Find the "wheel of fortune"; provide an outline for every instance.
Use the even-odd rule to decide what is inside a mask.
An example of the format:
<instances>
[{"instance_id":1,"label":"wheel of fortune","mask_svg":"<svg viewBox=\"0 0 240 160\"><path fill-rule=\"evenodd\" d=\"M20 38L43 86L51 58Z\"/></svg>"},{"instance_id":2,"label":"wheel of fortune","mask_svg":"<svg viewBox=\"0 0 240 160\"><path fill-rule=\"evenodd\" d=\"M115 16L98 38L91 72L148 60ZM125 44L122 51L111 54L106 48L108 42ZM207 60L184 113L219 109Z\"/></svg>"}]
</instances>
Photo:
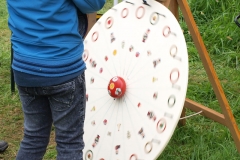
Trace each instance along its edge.
<instances>
[{"instance_id":1,"label":"wheel of fortune","mask_svg":"<svg viewBox=\"0 0 240 160\"><path fill-rule=\"evenodd\" d=\"M97 21L88 34L84 41L85 49L83 54L83 58L87 66L86 75L86 114L84 126L84 137L85 147L83 151L85 160L149 160L156 159L163 151L172 136L180 117L183 107L186 95L188 80L188 57L186 44L182 30L177 20L167 8L153 0L148 0L147 4L140 0L129 0L120 3L109 10Z\"/></svg>"}]
</instances>

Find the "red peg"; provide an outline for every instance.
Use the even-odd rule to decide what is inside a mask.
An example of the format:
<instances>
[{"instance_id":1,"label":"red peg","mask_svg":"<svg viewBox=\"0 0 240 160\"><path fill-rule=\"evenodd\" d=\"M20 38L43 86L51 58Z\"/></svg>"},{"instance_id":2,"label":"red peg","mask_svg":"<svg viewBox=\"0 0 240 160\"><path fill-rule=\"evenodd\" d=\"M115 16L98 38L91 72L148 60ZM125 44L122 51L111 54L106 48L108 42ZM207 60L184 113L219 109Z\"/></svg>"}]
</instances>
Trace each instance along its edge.
<instances>
[{"instance_id":1,"label":"red peg","mask_svg":"<svg viewBox=\"0 0 240 160\"><path fill-rule=\"evenodd\" d=\"M110 81L108 85L108 91L110 96L114 98L120 98L125 94L126 88L126 84L124 79L118 76L114 77L110 80Z\"/></svg>"}]
</instances>

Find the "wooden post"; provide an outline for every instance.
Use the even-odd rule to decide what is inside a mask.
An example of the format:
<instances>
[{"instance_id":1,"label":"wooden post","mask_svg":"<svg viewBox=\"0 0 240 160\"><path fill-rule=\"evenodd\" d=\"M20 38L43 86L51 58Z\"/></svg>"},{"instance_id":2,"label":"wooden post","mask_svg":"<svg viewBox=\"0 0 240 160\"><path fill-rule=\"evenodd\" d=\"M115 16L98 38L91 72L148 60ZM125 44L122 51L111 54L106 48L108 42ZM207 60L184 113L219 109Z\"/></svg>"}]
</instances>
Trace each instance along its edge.
<instances>
[{"instance_id":1,"label":"wooden post","mask_svg":"<svg viewBox=\"0 0 240 160\"><path fill-rule=\"evenodd\" d=\"M179 7L177 1L178 0L170 0L170 4L169 9L176 18L178 21L179 19Z\"/></svg>"},{"instance_id":2,"label":"wooden post","mask_svg":"<svg viewBox=\"0 0 240 160\"><path fill-rule=\"evenodd\" d=\"M160 3L161 3L168 8L170 4L170 1L172 0L155 0L158 1Z\"/></svg>"},{"instance_id":3,"label":"wooden post","mask_svg":"<svg viewBox=\"0 0 240 160\"><path fill-rule=\"evenodd\" d=\"M88 33L94 25L96 23L96 19L97 13L92 13L87 15L88 19L88 29L86 35L88 34Z\"/></svg>"}]
</instances>

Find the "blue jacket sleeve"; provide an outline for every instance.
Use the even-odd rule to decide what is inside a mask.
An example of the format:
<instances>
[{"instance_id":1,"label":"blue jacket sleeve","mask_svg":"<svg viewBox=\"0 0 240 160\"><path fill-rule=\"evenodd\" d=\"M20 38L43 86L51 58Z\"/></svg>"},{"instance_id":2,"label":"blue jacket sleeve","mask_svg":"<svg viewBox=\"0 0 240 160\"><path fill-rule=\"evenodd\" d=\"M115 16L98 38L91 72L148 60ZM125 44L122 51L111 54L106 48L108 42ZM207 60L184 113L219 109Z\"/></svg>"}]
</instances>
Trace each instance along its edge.
<instances>
[{"instance_id":1,"label":"blue jacket sleeve","mask_svg":"<svg viewBox=\"0 0 240 160\"><path fill-rule=\"evenodd\" d=\"M104 5L106 0L73 0L73 1L75 4L79 9L82 13L91 13L99 11Z\"/></svg>"}]
</instances>

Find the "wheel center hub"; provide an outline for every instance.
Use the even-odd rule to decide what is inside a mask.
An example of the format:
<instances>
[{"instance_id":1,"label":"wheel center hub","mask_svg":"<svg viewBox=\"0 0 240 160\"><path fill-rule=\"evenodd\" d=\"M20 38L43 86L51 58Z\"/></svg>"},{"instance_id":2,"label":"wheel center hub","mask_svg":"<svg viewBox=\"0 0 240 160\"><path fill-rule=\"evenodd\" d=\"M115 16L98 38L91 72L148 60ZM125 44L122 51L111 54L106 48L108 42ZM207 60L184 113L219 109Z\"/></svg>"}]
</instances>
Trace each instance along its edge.
<instances>
[{"instance_id":1,"label":"wheel center hub","mask_svg":"<svg viewBox=\"0 0 240 160\"><path fill-rule=\"evenodd\" d=\"M111 97L116 98L121 98L125 93L126 89L126 85L125 81L122 77L116 76L114 77L110 80L110 81L108 85L108 92Z\"/></svg>"}]
</instances>

